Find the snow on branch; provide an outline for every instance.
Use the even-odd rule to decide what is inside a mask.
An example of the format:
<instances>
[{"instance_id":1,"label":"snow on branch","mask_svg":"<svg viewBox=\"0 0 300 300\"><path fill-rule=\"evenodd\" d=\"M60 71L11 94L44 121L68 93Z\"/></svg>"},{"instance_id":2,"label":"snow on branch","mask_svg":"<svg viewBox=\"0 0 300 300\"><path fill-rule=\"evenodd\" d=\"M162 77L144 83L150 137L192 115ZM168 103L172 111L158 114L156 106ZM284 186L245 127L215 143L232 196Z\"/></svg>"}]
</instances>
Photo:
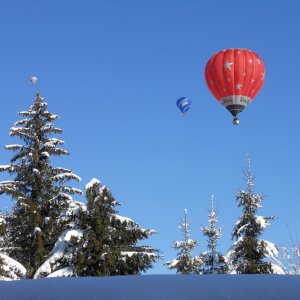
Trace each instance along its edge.
<instances>
[{"instance_id":1,"label":"snow on branch","mask_svg":"<svg viewBox=\"0 0 300 300\"><path fill-rule=\"evenodd\" d=\"M69 169L68 169L61 167L55 167L54 166L53 171L58 173L63 172L68 173L73 172Z\"/></svg>"},{"instance_id":2,"label":"snow on branch","mask_svg":"<svg viewBox=\"0 0 300 300\"><path fill-rule=\"evenodd\" d=\"M132 219L118 215L119 214L112 214L112 217L118 220L122 223L126 222L129 223L135 223Z\"/></svg>"},{"instance_id":3,"label":"snow on branch","mask_svg":"<svg viewBox=\"0 0 300 300\"><path fill-rule=\"evenodd\" d=\"M65 186L60 186L56 188L60 191L58 192L62 192L72 194L77 194L82 195L82 191L79 189L71 187Z\"/></svg>"},{"instance_id":4,"label":"snow on branch","mask_svg":"<svg viewBox=\"0 0 300 300\"><path fill-rule=\"evenodd\" d=\"M44 145L45 147L49 147L52 148L59 144L63 145L65 143L63 142L65 141L54 138L52 138L48 140Z\"/></svg>"},{"instance_id":5,"label":"snow on branch","mask_svg":"<svg viewBox=\"0 0 300 300\"><path fill-rule=\"evenodd\" d=\"M139 256L143 255L141 256L148 256L150 258L156 258L157 256L157 254L150 252L145 252L129 251L121 251L121 256L126 257Z\"/></svg>"},{"instance_id":6,"label":"snow on branch","mask_svg":"<svg viewBox=\"0 0 300 300\"><path fill-rule=\"evenodd\" d=\"M0 171L11 171L12 167L11 165L0 165Z\"/></svg>"},{"instance_id":7,"label":"snow on branch","mask_svg":"<svg viewBox=\"0 0 300 300\"><path fill-rule=\"evenodd\" d=\"M6 255L2 253L0 253L0 258L3 262L2 263L3 272L4 270L6 277L5 279L9 280L13 280L25 278L26 274L26 270L24 266L15 260Z\"/></svg>"},{"instance_id":8,"label":"snow on branch","mask_svg":"<svg viewBox=\"0 0 300 300\"><path fill-rule=\"evenodd\" d=\"M31 112L27 111L23 111L19 112L19 115L24 116L30 116L33 114Z\"/></svg>"},{"instance_id":9,"label":"snow on branch","mask_svg":"<svg viewBox=\"0 0 300 300\"><path fill-rule=\"evenodd\" d=\"M71 154L67 151L63 149L57 148L51 148L48 150L51 154L56 155L68 155Z\"/></svg>"},{"instance_id":10,"label":"snow on branch","mask_svg":"<svg viewBox=\"0 0 300 300\"><path fill-rule=\"evenodd\" d=\"M48 258L39 268L35 273L34 278L44 277L54 272L57 265L59 265L61 260L65 260L65 263L70 264L73 256L72 251L72 238L82 239L83 233L82 231L78 229L72 229L70 230L65 230L59 238L51 252Z\"/></svg>"},{"instance_id":11,"label":"snow on branch","mask_svg":"<svg viewBox=\"0 0 300 300\"><path fill-rule=\"evenodd\" d=\"M255 216L255 221L260 227L264 229L265 228L270 225L270 221L269 223L268 218L261 216Z\"/></svg>"},{"instance_id":12,"label":"snow on branch","mask_svg":"<svg viewBox=\"0 0 300 300\"><path fill-rule=\"evenodd\" d=\"M86 183L85 189L87 190L93 187L94 186L99 184L101 187L102 185L101 183L98 179L94 178L87 184Z\"/></svg>"},{"instance_id":13,"label":"snow on branch","mask_svg":"<svg viewBox=\"0 0 300 300\"><path fill-rule=\"evenodd\" d=\"M18 121L14 123L15 126L19 126L22 125L27 124L29 120L26 118L27 119L23 119Z\"/></svg>"},{"instance_id":14,"label":"snow on branch","mask_svg":"<svg viewBox=\"0 0 300 300\"><path fill-rule=\"evenodd\" d=\"M59 115L53 114L48 111L44 111L43 115L47 118L52 121L59 118Z\"/></svg>"},{"instance_id":15,"label":"snow on branch","mask_svg":"<svg viewBox=\"0 0 300 300\"><path fill-rule=\"evenodd\" d=\"M13 150L13 151L21 149L23 146L19 144L9 144L11 145L6 145L4 146L6 150Z\"/></svg>"},{"instance_id":16,"label":"snow on branch","mask_svg":"<svg viewBox=\"0 0 300 300\"><path fill-rule=\"evenodd\" d=\"M81 178L77 175L73 173L65 172L67 173L58 174L52 177L51 180L54 181L60 181L60 182L73 179L77 181L81 181Z\"/></svg>"},{"instance_id":17,"label":"snow on branch","mask_svg":"<svg viewBox=\"0 0 300 300\"><path fill-rule=\"evenodd\" d=\"M148 236L150 236L157 233L157 231L152 229L142 229L142 232L146 234Z\"/></svg>"}]
</instances>

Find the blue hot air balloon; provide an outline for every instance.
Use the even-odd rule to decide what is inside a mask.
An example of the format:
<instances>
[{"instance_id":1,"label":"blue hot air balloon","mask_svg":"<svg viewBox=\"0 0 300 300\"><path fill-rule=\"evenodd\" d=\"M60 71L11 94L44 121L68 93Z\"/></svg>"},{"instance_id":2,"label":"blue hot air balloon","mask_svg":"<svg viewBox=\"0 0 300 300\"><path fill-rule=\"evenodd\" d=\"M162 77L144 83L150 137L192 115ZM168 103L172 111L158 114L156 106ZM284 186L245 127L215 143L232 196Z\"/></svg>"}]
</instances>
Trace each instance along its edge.
<instances>
[{"instance_id":1,"label":"blue hot air balloon","mask_svg":"<svg viewBox=\"0 0 300 300\"><path fill-rule=\"evenodd\" d=\"M177 107L178 107L183 114L184 114L190 109L191 105L191 103L192 103L190 99L186 97L183 97L179 98L176 102Z\"/></svg>"}]
</instances>

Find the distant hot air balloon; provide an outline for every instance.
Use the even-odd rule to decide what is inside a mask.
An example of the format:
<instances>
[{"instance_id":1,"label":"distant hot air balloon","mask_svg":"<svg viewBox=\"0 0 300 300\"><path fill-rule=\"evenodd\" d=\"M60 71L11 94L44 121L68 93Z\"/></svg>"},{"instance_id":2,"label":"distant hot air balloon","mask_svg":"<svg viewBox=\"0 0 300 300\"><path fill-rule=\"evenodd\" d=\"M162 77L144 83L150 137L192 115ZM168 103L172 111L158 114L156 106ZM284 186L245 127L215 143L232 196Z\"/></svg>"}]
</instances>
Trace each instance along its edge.
<instances>
[{"instance_id":1,"label":"distant hot air balloon","mask_svg":"<svg viewBox=\"0 0 300 300\"><path fill-rule=\"evenodd\" d=\"M229 110L234 117L233 123L236 125L240 123L237 116L254 98L258 93L264 83L265 73L264 63L260 57L253 51L245 49L238 48L236 49L228 49L220 51L211 57L206 66L205 73L206 82L210 91L217 100Z\"/></svg>"},{"instance_id":2,"label":"distant hot air balloon","mask_svg":"<svg viewBox=\"0 0 300 300\"><path fill-rule=\"evenodd\" d=\"M179 98L176 102L177 107L178 107L183 114L184 114L190 109L191 105L191 100L189 98L185 97L183 97Z\"/></svg>"},{"instance_id":3,"label":"distant hot air balloon","mask_svg":"<svg viewBox=\"0 0 300 300\"><path fill-rule=\"evenodd\" d=\"M34 76L33 75L30 79L33 85L34 84L37 82L38 78Z\"/></svg>"}]
</instances>

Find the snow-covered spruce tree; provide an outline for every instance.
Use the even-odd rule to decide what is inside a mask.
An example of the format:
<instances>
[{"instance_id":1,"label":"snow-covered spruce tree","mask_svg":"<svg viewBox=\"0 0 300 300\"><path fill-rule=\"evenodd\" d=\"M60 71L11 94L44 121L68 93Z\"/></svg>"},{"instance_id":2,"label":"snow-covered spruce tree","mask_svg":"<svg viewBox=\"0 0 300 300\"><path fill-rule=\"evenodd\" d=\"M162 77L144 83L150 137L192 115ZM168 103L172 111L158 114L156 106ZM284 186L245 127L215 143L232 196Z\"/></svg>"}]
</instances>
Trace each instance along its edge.
<instances>
[{"instance_id":1,"label":"snow-covered spruce tree","mask_svg":"<svg viewBox=\"0 0 300 300\"><path fill-rule=\"evenodd\" d=\"M203 235L207 237L207 247L208 251L200 253L199 258L201 259L202 263L199 268L199 274L224 274L228 272L227 258L219 252L217 250L217 246L220 239L222 235L222 228L216 226L218 219L218 215L214 208L214 197L212 194L211 199L211 207L208 213L208 220L209 226L205 226L201 227Z\"/></svg>"},{"instance_id":2,"label":"snow-covered spruce tree","mask_svg":"<svg viewBox=\"0 0 300 300\"><path fill-rule=\"evenodd\" d=\"M242 210L243 214L241 215L236 223L232 233L232 239L236 240L236 241L227 254L230 262L230 273L247 274L269 274L275 271L272 267L269 257L276 256L277 254L277 248L274 244L260 238L260 237L265 229L270 223L269 221L274 219L274 217L265 217L256 215L257 211L261 206L263 198L263 194L254 194L253 187L254 183L253 182L254 178L251 173L250 164L250 159L248 159L247 180L247 191L241 191L237 194L236 198L238 205ZM276 269L276 273L279 273Z\"/></svg>"},{"instance_id":3,"label":"snow-covered spruce tree","mask_svg":"<svg viewBox=\"0 0 300 300\"><path fill-rule=\"evenodd\" d=\"M174 247L177 252L178 250L177 258L169 261L165 264L169 270L175 269L177 274L198 274L198 270L200 265L202 264L202 260L197 257L193 257L193 251L198 245L198 241L190 239L190 225L187 220L187 209L184 209L184 219L180 223L179 227L182 232L183 236L183 241L174 241Z\"/></svg>"},{"instance_id":4,"label":"snow-covered spruce tree","mask_svg":"<svg viewBox=\"0 0 300 300\"><path fill-rule=\"evenodd\" d=\"M10 196L16 202L7 220L8 234L11 245L9 255L26 267L28 277L32 278L35 272L43 262L54 245L62 230L58 220L62 211L66 208L70 195L76 193L81 194L80 190L67 186L66 182L72 179L77 180L81 179L70 170L60 167L52 167L50 159L53 156L69 155L67 151L59 147L64 141L50 136L62 133L62 129L54 127L53 122L60 117L47 111L47 104L37 92L33 105L28 110L19 113L23 118L15 123L15 127L11 127L10 136L19 137L23 144L6 145L5 148L14 152L9 165L0 165L0 171L8 171L13 179L0 182L0 193Z\"/></svg>"},{"instance_id":5,"label":"snow-covered spruce tree","mask_svg":"<svg viewBox=\"0 0 300 300\"><path fill-rule=\"evenodd\" d=\"M136 223L128 218L120 216L116 210L116 206L121 205L113 197L109 189L101 184L98 179L93 179L86 185L87 210L83 214L82 223L83 235L81 248L77 253L75 264L75 274L78 276L100 276L123 275L136 275L141 273L152 267L153 263L159 258L158 251L148 246L138 246L137 243L142 240L146 239L156 231L143 229Z\"/></svg>"}]
</instances>

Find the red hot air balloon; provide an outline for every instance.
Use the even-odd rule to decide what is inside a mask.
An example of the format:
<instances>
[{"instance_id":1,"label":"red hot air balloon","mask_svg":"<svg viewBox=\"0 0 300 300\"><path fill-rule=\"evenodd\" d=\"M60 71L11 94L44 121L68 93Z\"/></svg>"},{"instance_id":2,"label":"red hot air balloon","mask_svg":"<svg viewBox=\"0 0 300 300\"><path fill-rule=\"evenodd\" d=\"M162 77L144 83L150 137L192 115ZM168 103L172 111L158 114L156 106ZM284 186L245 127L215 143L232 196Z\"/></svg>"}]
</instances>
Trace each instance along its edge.
<instances>
[{"instance_id":1,"label":"red hot air balloon","mask_svg":"<svg viewBox=\"0 0 300 300\"><path fill-rule=\"evenodd\" d=\"M211 57L206 66L205 75L207 85L210 91L217 100L229 110L234 117L233 123L236 125L240 123L237 116L254 98L258 93L264 83L265 73L264 64L262 60L257 54L250 50L238 48L236 49L228 49L220 51Z\"/></svg>"}]
</instances>

